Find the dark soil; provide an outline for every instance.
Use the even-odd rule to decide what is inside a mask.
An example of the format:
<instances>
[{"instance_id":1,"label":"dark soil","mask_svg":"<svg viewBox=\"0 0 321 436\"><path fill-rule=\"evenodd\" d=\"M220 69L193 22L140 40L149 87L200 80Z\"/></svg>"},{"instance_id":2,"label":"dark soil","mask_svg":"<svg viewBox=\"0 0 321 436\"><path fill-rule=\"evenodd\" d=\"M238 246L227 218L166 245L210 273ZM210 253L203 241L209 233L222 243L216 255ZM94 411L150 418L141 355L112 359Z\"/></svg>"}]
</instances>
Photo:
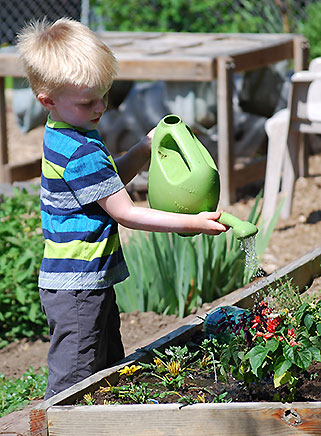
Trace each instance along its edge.
<instances>
[{"instance_id":1,"label":"dark soil","mask_svg":"<svg viewBox=\"0 0 321 436\"><path fill-rule=\"evenodd\" d=\"M173 403L190 404L196 402L204 402L208 403L217 402L265 402L286 400L291 401L319 401L321 389L321 362L314 362L301 376L296 388L295 398L290 397L290 392L287 386L283 386L277 389L274 388L272 378L261 380L259 384L252 383L247 387L229 375L227 383L219 380L213 369L201 368L199 363L190 362L182 386L178 387L165 387L161 380L156 375L141 369L134 373L131 381L127 375L120 375L118 383L114 387L126 389L132 383L137 387L147 386L148 394L142 401L142 397L136 398L125 393L119 393L117 389L110 388L110 386L101 387L92 394L93 404L139 404L148 402L159 403ZM195 352L199 347L204 337L203 332L197 332L187 345L190 351ZM87 404L83 399L80 404Z\"/></svg>"}]
</instances>

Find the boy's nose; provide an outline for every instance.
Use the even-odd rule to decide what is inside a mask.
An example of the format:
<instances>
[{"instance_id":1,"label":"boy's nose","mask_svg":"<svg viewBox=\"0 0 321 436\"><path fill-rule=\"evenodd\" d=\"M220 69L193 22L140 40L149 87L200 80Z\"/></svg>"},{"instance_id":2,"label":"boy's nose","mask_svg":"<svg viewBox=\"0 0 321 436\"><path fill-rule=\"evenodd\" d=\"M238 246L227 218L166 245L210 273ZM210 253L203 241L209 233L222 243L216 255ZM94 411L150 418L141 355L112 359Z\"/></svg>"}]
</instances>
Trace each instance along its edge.
<instances>
[{"instance_id":1,"label":"boy's nose","mask_svg":"<svg viewBox=\"0 0 321 436\"><path fill-rule=\"evenodd\" d=\"M98 101L96 107L95 106L95 111L99 113L105 111L107 107L107 101L104 99L102 99Z\"/></svg>"}]
</instances>

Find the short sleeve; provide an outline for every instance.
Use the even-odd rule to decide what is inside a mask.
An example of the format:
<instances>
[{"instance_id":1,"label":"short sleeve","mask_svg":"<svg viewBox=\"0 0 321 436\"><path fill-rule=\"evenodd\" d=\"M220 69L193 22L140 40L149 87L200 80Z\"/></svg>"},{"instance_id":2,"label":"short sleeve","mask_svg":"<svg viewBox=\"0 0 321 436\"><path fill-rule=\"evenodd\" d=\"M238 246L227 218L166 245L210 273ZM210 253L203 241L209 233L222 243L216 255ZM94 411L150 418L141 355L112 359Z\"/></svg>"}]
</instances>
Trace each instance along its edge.
<instances>
[{"instance_id":1,"label":"short sleeve","mask_svg":"<svg viewBox=\"0 0 321 436\"><path fill-rule=\"evenodd\" d=\"M78 201L82 205L86 205L113 194L121 190L124 186L117 172L112 158L104 145L100 145L95 142L90 141L77 149L71 157L65 169L64 176L65 181L73 192Z\"/></svg>"}]
</instances>

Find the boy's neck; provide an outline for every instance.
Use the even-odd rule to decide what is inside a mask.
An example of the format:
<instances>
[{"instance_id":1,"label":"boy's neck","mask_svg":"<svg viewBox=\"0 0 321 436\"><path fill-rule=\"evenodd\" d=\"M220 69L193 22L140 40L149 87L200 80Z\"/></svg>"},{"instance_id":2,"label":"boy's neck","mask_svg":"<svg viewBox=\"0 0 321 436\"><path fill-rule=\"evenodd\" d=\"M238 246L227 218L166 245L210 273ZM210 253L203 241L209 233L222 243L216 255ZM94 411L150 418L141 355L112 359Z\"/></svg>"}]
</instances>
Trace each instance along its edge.
<instances>
[{"instance_id":1,"label":"boy's neck","mask_svg":"<svg viewBox=\"0 0 321 436\"><path fill-rule=\"evenodd\" d=\"M54 120L50 113L49 113L47 121L47 125L52 128L66 128L76 130L82 132L87 132L91 130L85 129L71 125L63 121L58 121Z\"/></svg>"}]
</instances>

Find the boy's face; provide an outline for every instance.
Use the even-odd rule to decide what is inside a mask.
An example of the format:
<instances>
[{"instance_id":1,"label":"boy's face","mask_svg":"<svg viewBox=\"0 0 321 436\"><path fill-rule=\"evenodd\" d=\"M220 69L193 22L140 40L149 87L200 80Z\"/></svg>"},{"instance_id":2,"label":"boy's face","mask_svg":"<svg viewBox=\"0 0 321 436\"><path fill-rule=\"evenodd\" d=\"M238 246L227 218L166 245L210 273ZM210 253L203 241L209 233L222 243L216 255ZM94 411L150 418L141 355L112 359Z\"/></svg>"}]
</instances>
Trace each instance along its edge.
<instances>
[{"instance_id":1,"label":"boy's face","mask_svg":"<svg viewBox=\"0 0 321 436\"><path fill-rule=\"evenodd\" d=\"M79 87L71 85L67 85L53 94L50 98L48 97L48 101L40 95L38 97L41 103L50 110L52 120L57 121L62 121L76 127L88 130L95 129L104 111L106 110L108 102L108 94L109 88L99 88Z\"/></svg>"}]
</instances>

